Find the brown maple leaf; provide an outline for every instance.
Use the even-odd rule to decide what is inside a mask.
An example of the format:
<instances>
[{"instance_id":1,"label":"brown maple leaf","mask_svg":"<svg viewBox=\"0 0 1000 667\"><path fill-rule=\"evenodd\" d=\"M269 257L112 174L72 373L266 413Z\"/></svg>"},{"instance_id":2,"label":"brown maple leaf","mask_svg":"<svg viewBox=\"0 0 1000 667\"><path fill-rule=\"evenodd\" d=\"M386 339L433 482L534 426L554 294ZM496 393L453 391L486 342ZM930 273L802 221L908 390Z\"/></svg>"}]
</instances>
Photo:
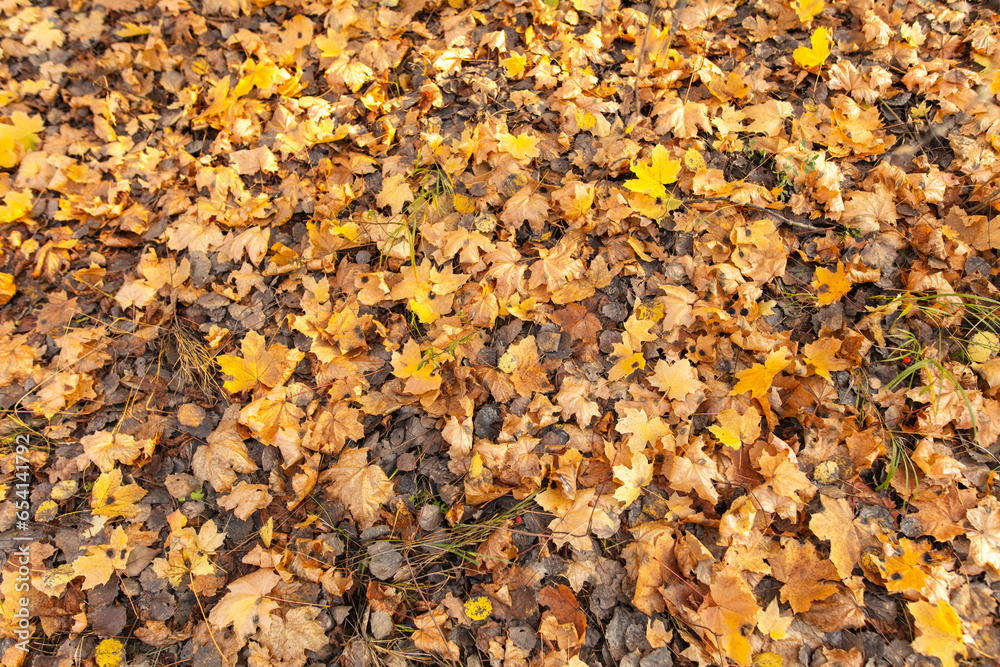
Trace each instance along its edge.
<instances>
[{"instance_id":1,"label":"brown maple leaf","mask_svg":"<svg viewBox=\"0 0 1000 667\"><path fill-rule=\"evenodd\" d=\"M379 507L391 497L394 491L394 485L378 465L368 463L368 448L343 449L337 464L324 471L321 475L319 481L325 484L329 496L340 499L350 511L355 520L362 529L370 528L377 520Z\"/></svg>"},{"instance_id":2,"label":"brown maple leaf","mask_svg":"<svg viewBox=\"0 0 1000 667\"><path fill-rule=\"evenodd\" d=\"M837 592L837 587L828 581L839 581L838 571L832 561L818 557L815 546L810 543L803 543L793 538L789 538L783 541L781 549L768 559L772 567L772 573L775 578L785 583L781 590L781 601L789 603L795 613L807 612L814 601L825 599Z\"/></svg>"}]
</instances>

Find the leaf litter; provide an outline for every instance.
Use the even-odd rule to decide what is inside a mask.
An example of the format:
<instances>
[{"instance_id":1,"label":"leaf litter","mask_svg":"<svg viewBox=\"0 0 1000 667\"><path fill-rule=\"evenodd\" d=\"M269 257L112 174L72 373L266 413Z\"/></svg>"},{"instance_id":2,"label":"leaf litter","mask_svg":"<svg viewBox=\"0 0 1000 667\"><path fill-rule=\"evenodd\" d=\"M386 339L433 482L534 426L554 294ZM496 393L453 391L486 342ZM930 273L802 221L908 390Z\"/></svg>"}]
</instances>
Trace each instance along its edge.
<instances>
[{"instance_id":1,"label":"leaf litter","mask_svg":"<svg viewBox=\"0 0 1000 667\"><path fill-rule=\"evenodd\" d=\"M1000 588L1000 394L996 120L1000 113L1000 23L987 3L760 1L632 4L618 0L327 2L102 0L41 5L15 0L0 4L0 249L0 407L3 411L0 509L3 664L38 664L328 664L665 665L984 664L1000 658L997 599Z\"/></svg>"}]
</instances>

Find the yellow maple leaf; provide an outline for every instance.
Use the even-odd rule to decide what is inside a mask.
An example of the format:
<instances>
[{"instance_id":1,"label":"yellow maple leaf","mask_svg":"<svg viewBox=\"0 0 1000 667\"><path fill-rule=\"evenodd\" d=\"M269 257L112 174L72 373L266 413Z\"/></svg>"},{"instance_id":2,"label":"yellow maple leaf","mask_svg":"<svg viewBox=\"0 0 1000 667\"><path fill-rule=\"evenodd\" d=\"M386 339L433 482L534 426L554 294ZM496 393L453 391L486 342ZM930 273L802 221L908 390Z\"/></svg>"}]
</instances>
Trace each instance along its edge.
<instances>
[{"instance_id":1,"label":"yellow maple leaf","mask_svg":"<svg viewBox=\"0 0 1000 667\"><path fill-rule=\"evenodd\" d=\"M844 262L838 262L836 272L832 272L823 267L817 267L815 275L815 279L811 284L813 288L819 291L817 295L818 305L823 306L830 305L849 293L853 285L846 276ZM820 291L823 287L826 291Z\"/></svg>"},{"instance_id":2,"label":"yellow maple leaf","mask_svg":"<svg viewBox=\"0 0 1000 667\"><path fill-rule=\"evenodd\" d=\"M905 592L911 590L919 592L927 585L929 575L925 561L930 550L930 545L924 542L916 542L905 538L901 538L898 546L893 554L885 559L885 587L892 592Z\"/></svg>"},{"instance_id":3,"label":"yellow maple leaf","mask_svg":"<svg viewBox=\"0 0 1000 667\"><path fill-rule=\"evenodd\" d=\"M506 71L507 78L519 78L525 71L527 63L527 59L525 55L514 52L507 58L501 61Z\"/></svg>"},{"instance_id":4,"label":"yellow maple leaf","mask_svg":"<svg viewBox=\"0 0 1000 667\"><path fill-rule=\"evenodd\" d=\"M666 423L659 417L650 418L644 410L633 408L624 408L624 415L618 421L615 428L619 433L630 435L626 444L632 452L642 452L648 444L655 448L660 438L669 434L670 430Z\"/></svg>"},{"instance_id":5,"label":"yellow maple leaf","mask_svg":"<svg viewBox=\"0 0 1000 667\"><path fill-rule=\"evenodd\" d=\"M735 409L728 409L720 413L716 417L718 424L709 427L709 431L718 438L721 443L734 449L738 449L743 444L754 443L761 433L760 424L760 415L755 408L751 407L741 416Z\"/></svg>"},{"instance_id":6,"label":"yellow maple leaf","mask_svg":"<svg viewBox=\"0 0 1000 667\"><path fill-rule=\"evenodd\" d=\"M610 381L616 381L627 376L636 371L645 368L646 363L642 352L633 350L630 346L623 342L614 344L613 352L608 358L613 362L613 366L608 370L608 377Z\"/></svg>"},{"instance_id":7,"label":"yellow maple leaf","mask_svg":"<svg viewBox=\"0 0 1000 667\"><path fill-rule=\"evenodd\" d=\"M638 178L628 180L623 184L626 188L634 192L661 199L667 199L667 194L665 186L676 181L681 167L681 161L670 159L667 149L661 145L656 145L652 151L650 162L634 161L630 168Z\"/></svg>"},{"instance_id":8,"label":"yellow maple leaf","mask_svg":"<svg viewBox=\"0 0 1000 667\"><path fill-rule=\"evenodd\" d=\"M821 338L803 347L804 359L808 365L812 367L816 374L832 382L831 371L838 371L850 368L850 362L835 358L842 345L841 341L833 338Z\"/></svg>"},{"instance_id":9,"label":"yellow maple leaf","mask_svg":"<svg viewBox=\"0 0 1000 667\"><path fill-rule=\"evenodd\" d=\"M265 338L254 331L249 331L241 343L242 357L231 355L218 355L217 361L223 372L234 378L224 382L224 388L233 393L237 393L261 384L271 388L281 385L290 377L299 361L304 357L304 353L294 348L290 349L277 343L265 348Z\"/></svg>"},{"instance_id":10,"label":"yellow maple leaf","mask_svg":"<svg viewBox=\"0 0 1000 667\"><path fill-rule=\"evenodd\" d=\"M786 367L791 361L786 348L782 348L771 352L763 364L756 364L750 368L736 373L739 380L729 395L735 395L750 392L752 398L761 398L769 390L774 377Z\"/></svg>"},{"instance_id":11,"label":"yellow maple leaf","mask_svg":"<svg viewBox=\"0 0 1000 667\"><path fill-rule=\"evenodd\" d=\"M798 16L801 22L805 24L810 23L814 17L820 13L824 9L825 5L824 0L791 0L791 6Z\"/></svg>"},{"instance_id":12,"label":"yellow maple leaf","mask_svg":"<svg viewBox=\"0 0 1000 667\"><path fill-rule=\"evenodd\" d=\"M0 223L4 223L15 222L30 212L33 206L34 197L30 190L26 190L22 192L12 190L4 194L3 199L3 205L0 205ZM1 166L14 166L12 165L0 165ZM0 153L2 153L2 147L0 147ZM0 162L2 162L2 157L0 157Z\"/></svg>"},{"instance_id":13,"label":"yellow maple leaf","mask_svg":"<svg viewBox=\"0 0 1000 667\"><path fill-rule=\"evenodd\" d=\"M10 124L0 123L0 167L10 168L18 164L26 151L33 150L39 141L39 135L44 129L44 123L40 116L30 116L20 111L16 111L11 114Z\"/></svg>"},{"instance_id":14,"label":"yellow maple leaf","mask_svg":"<svg viewBox=\"0 0 1000 667\"><path fill-rule=\"evenodd\" d=\"M122 22L123 27L114 32L118 37L123 38L142 36L150 34L152 30L152 26L148 24L139 24L127 22Z\"/></svg>"},{"instance_id":15,"label":"yellow maple leaf","mask_svg":"<svg viewBox=\"0 0 1000 667\"><path fill-rule=\"evenodd\" d=\"M217 427L208 437L205 445L198 446L191 459L192 472L200 481L209 481L217 492L229 492L237 478L237 473L247 474L256 471L257 467L247 449L243 435L237 428L237 418L240 412L236 406L229 406Z\"/></svg>"},{"instance_id":16,"label":"yellow maple leaf","mask_svg":"<svg viewBox=\"0 0 1000 667\"><path fill-rule=\"evenodd\" d=\"M88 590L107 582L116 571L124 571L126 567L128 558L133 548L128 546L128 539L122 527L116 527L111 533L108 544L86 546L86 555L76 558L72 563L75 576L81 576L85 578L82 586L83 590Z\"/></svg>"},{"instance_id":17,"label":"yellow maple leaf","mask_svg":"<svg viewBox=\"0 0 1000 667\"><path fill-rule=\"evenodd\" d=\"M613 467L614 479L622 484L614 494L614 498L623 503L625 508L629 507L642 493L642 488L651 483L653 467L644 454L640 452L633 452L631 467L624 465L617 465Z\"/></svg>"},{"instance_id":18,"label":"yellow maple leaf","mask_svg":"<svg viewBox=\"0 0 1000 667\"><path fill-rule=\"evenodd\" d=\"M769 635L772 639L781 640L788 637L787 630L795 616L793 615L782 616L780 610L777 597L775 597L764 612L758 617L757 626L762 633ZM761 667L757 661L755 661L756 667Z\"/></svg>"},{"instance_id":19,"label":"yellow maple leaf","mask_svg":"<svg viewBox=\"0 0 1000 667\"><path fill-rule=\"evenodd\" d=\"M232 625L240 641L244 643L247 637L257 631L258 627L265 632L270 629L271 619L270 612L279 606L278 602L267 597L281 578L273 569L263 569L234 581L227 586L229 592L215 606L209 615L209 621L218 631Z\"/></svg>"},{"instance_id":20,"label":"yellow maple leaf","mask_svg":"<svg viewBox=\"0 0 1000 667\"><path fill-rule=\"evenodd\" d=\"M393 368L393 374L398 378L407 380L403 390L410 394L421 394L439 389L441 385L441 375L434 363L424 358L419 346L413 339L409 339L403 348L402 352L393 352L391 361Z\"/></svg>"},{"instance_id":21,"label":"yellow maple leaf","mask_svg":"<svg viewBox=\"0 0 1000 667\"><path fill-rule=\"evenodd\" d=\"M93 514L110 518L121 516L127 518L134 516L139 513L139 508L134 505L145 496L146 492L138 484L122 485L122 472L116 468L109 472L101 474L93 486L91 505Z\"/></svg>"},{"instance_id":22,"label":"yellow maple leaf","mask_svg":"<svg viewBox=\"0 0 1000 667\"><path fill-rule=\"evenodd\" d=\"M967 657L967 650L963 637L962 622L954 608L945 600L941 600L934 604L920 600L908 604L908 608L914 619L919 636L914 640L912 646L918 652L931 657L936 657L941 661L942 667L956 667L955 653Z\"/></svg>"},{"instance_id":23,"label":"yellow maple leaf","mask_svg":"<svg viewBox=\"0 0 1000 667\"><path fill-rule=\"evenodd\" d=\"M801 46L795 49L793 53L793 58L796 63L805 69L811 69L817 67L823 63L830 54L831 50L831 41L828 35L827 29L823 27L819 27L813 33L811 37L812 48Z\"/></svg>"},{"instance_id":24,"label":"yellow maple leaf","mask_svg":"<svg viewBox=\"0 0 1000 667\"><path fill-rule=\"evenodd\" d=\"M526 133L515 136L508 133L499 135L498 148L501 151L509 154L517 160L521 162L526 162L541 156L537 146L541 139Z\"/></svg>"}]
</instances>

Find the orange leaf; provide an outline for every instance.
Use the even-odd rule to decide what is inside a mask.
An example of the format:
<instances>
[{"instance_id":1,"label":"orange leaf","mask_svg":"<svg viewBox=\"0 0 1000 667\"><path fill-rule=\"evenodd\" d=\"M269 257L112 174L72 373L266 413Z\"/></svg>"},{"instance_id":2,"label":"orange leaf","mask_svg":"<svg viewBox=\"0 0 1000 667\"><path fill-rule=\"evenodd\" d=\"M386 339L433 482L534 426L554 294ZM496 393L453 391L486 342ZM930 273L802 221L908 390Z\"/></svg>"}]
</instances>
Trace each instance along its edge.
<instances>
[{"instance_id":1,"label":"orange leaf","mask_svg":"<svg viewBox=\"0 0 1000 667\"><path fill-rule=\"evenodd\" d=\"M812 367L816 374L832 382L831 371L838 371L845 370L851 367L850 362L836 358L837 353L842 347L841 341L833 338L821 338L803 347L804 359L808 365Z\"/></svg>"},{"instance_id":2,"label":"orange leaf","mask_svg":"<svg viewBox=\"0 0 1000 667\"><path fill-rule=\"evenodd\" d=\"M92 491L91 509L93 514L110 518L121 516L127 518L134 516L139 513L139 509L135 504L145 496L146 492L136 484L122 485L122 471L116 468L107 473L102 473L94 484Z\"/></svg>"},{"instance_id":3,"label":"orange leaf","mask_svg":"<svg viewBox=\"0 0 1000 667\"><path fill-rule=\"evenodd\" d=\"M269 387L275 387L281 385L290 377L299 361L304 357L304 353L294 348L290 350L282 345L275 343L265 349L265 338L254 331L250 331L243 340L241 346L243 357L231 355L218 355L217 360L223 372L234 379L225 381L224 386L230 392L237 393L256 386L259 383Z\"/></svg>"},{"instance_id":4,"label":"orange leaf","mask_svg":"<svg viewBox=\"0 0 1000 667\"><path fill-rule=\"evenodd\" d=\"M758 399L765 395L770 388L773 378L787 366L791 360L788 356L788 350L783 348L770 352L764 364L756 364L750 368L736 373L739 380L729 395L735 395L750 392L752 398Z\"/></svg>"},{"instance_id":5,"label":"orange leaf","mask_svg":"<svg viewBox=\"0 0 1000 667\"><path fill-rule=\"evenodd\" d=\"M438 390L441 385L441 376L436 366L428 359L424 359L419 346L413 339L409 339L404 346L402 353L393 352L392 357L393 374L398 378L407 380L403 391L407 393L416 395Z\"/></svg>"},{"instance_id":6,"label":"orange leaf","mask_svg":"<svg viewBox=\"0 0 1000 667\"><path fill-rule=\"evenodd\" d=\"M845 267L842 262L838 262L837 269L835 273L823 267L816 268L815 280L811 284L813 288L818 290L818 305L823 306L832 304L848 294L853 285L846 276ZM823 288L827 288L823 291L819 291Z\"/></svg>"},{"instance_id":7,"label":"orange leaf","mask_svg":"<svg viewBox=\"0 0 1000 667\"><path fill-rule=\"evenodd\" d=\"M797 539L789 538L776 556L770 558L773 576L786 584L781 588L781 602L789 602L795 614L808 611L814 601L826 599L837 592L837 587L830 583L822 583L826 580L835 581L840 579L832 561L819 558L815 546L810 543L800 543Z\"/></svg>"}]
</instances>

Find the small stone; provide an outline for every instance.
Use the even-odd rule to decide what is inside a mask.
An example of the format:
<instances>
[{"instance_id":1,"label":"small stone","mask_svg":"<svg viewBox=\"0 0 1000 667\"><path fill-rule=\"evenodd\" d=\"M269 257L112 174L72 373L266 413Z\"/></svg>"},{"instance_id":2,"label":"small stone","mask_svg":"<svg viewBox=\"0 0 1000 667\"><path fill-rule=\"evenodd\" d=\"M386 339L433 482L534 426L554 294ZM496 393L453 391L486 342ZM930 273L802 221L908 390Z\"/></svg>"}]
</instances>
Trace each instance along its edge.
<instances>
[{"instance_id":1,"label":"small stone","mask_svg":"<svg viewBox=\"0 0 1000 667\"><path fill-rule=\"evenodd\" d=\"M392 632L393 626L391 614L383 610L376 610L371 614L370 623L371 631L374 638L379 640L386 639Z\"/></svg>"},{"instance_id":2,"label":"small stone","mask_svg":"<svg viewBox=\"0 0 1000 667\"><path fill-rule=\"evenodd\" d=\"M369 564L369 569L373 576L382 580L390 580L402 566L403 559L401 555L391 543L386 541L380 541L369 545L368 550L371 560Z\"/></svg>"},{"instance_id":3,"label":"small stone","mask_svg":"<svg viewBox=\"0 0 1000 667\"><path fill-rule=\"evenodd\" d=\"M387 525L377 525L363 531L360 536L360 539L365 542L371 541L383 536L391 532L391 527Z\"/></svg>"},{"instance_id":4,"label":"small stone","mask_svg":"<svg viewBox=\"0 0 1000 667\"><path fill-rule=\"evenodd\" d=\"M428 504L421 507L418 516L418 522L422 530L428 531L432 531L436 529L440 526L442 518L441 508L435 505Z\"/></svg>"},{"instance_id":5,"label":"small stone","mask_svg":"<svg viewBox=\"0 0 1000 667\"><path fill-rule=\"evenodd\" d=\"M638 667L640 663L640 654L637 652L633 652L624 656L619 663L619 667Z\"/></svg>"},{"instance_id":6,"label":"small stone","mask_svg":"<svg viewBox=\"0 0 1000 667\"><path fill-rule=\"evenodd\" d=\"M554 331L542 331L536 337L536 342L540 351L544 353L552 353L558 351L562 337L560 332Z\"/></svg>"},{"instance_id":7,"label":"small stone","mask_svg":"<svg viewBox=\"0 0 1000 667\"><path fill-rule=\"evenodd\" d=\"M915 539L923 533L923 526L919 519L912 515L907 515L900 520L899 529L905 536L911 539Z\"/></svg>"},{"instance_id":8,"label":"small stone","mask_svg":"<svg viewBox=\"0 0 1000 667\"><path fill-rule=\"evenodd\" d=\"M673 660L671 652L668 647L662 647L653 651L639 661L639 667L673 667Z\"/></svg>"},{"instance_id":9,"label":"small stone","mask_svg":"<svg viewBox=\"0 0 1000 667\"><path fill-rule=\"evenodd\" d=\"M607 302L600 309L601 314L614 322L623 322L628 318L629 310L625 304L620 302Z\"/></svg>"},{"instance_id":10,"label":"small stone","mask_svg":"<svg viewBox=\"0 0 1000 667\"><path fill-rule=\"evenodd\" d=\"M632 624L625 630L625 643L627 648L631 651L637 651L641 652L650 650L651 646L646 638L645 628L638 624Z\"/></svg>"},{"instance_id":11,"label":"small stone","mask_svg":"<svg viewBox=\"0 0 1000 667\"><path fill-rule=\"evenodd\" d=\"M526 651L530 651L534 649L538 642L538 638L534 630L526 626L517 626L510 628L508 635L511 641L519 648Z\"/></svg>"}]
</instances>

